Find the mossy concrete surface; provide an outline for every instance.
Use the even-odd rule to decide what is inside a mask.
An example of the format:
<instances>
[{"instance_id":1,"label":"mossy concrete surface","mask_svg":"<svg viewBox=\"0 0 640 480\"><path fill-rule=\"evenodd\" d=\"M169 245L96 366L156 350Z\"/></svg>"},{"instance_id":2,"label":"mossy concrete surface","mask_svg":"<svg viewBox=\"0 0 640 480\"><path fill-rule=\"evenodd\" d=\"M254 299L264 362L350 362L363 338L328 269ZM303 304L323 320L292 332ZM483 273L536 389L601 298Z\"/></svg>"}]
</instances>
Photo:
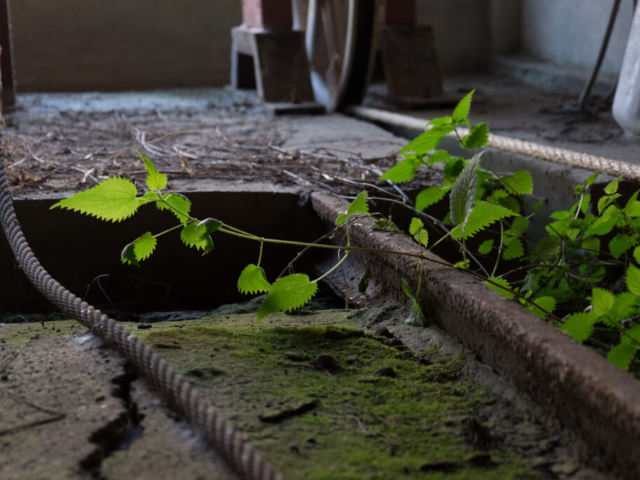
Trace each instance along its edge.
<instances>
[{"instance_id":1,"label":"mossy concrete surface","mask_svg":"<svg viewBox=\"0 0 640 480\"><path fill-rule=\"evenodd\" d=\"M510 442L508 436L495 432L529 427L523 419L517 425L501 416L502 427L487 421L486 412L497 404L493 395L462 372L470 363L463 349L445 353L435 345L417 356L382 326L381 319L391 316L386 309L375 311L332 310L308 315L277 315L255 324L255 314L206 316L196 320L127 326L196 386L199 391L245 434L255 447L289 479L499 479L566 478L585 471L573 460L544 454L560 441L555 437L534 435L532 441ZM74 379L74 387L67 386L66 371L57 372L56 388L69 388L69 401L100 405L96 392L79 399L84 383L103 379L107 384L115 377L127 378L125 392L120 392L120 413L126 412L128 433L119 437L116 448L111 443L87 466L87 453L76 452L83 444L86 451L95 451L96 430L86 429L75 434L80 446L69 451L67 441L60 441L54 457L44 452L37 455L43 467L59 471L59 478L73 478L72 472L99 474L101 478L233 478L184 422L172 415L143 385L123 369L109 349L100 347L98 355L110 355L112 372L95 370L96 359L77 359L85 366L85 378ZM62 439L78 428L70 418L49 424L33 426L18 433L0 436L0 478L45 478L26 461L32 451L42 450L43 431ZM43 324L18 324L0 326L0 360L26 346L36 351L50 348L49 342L63 342L57 347L63 356L83 337L84 328L71 321L56 321ZM33 381L16 358L0 368L0 376L9 373L11 389L20 385L25 396L52 383L42 378L39 388L22 386ZM376 326L378 335L364 332L362 323ZM50 407L67 411L59 401ZM7 379L0 381L0 389L7 387ZM409 329L421 335L427 329ZM113 394L101 393L106 398L113 399ZM605 478L582 475L578 478ZM65 468L56 467L63 459Z\"/></svg>"}]
</instances>

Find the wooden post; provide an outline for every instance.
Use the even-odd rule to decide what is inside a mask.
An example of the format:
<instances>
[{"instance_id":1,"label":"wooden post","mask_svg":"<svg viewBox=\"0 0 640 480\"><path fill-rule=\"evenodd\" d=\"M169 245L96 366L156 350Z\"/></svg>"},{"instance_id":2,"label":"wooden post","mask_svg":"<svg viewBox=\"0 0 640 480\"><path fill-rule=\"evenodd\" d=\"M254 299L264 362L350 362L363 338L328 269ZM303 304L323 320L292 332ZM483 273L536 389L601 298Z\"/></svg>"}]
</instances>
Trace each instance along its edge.
<instances>
[{"instance_id":1,"label":"wooden post","mask_svg":"<svg viewBox=\"0 0 640 480\"><path fill-rule=\"evenodd\" d=\"M323 109L315 101L311 82L309 64L305 48L304 31L293 30L293 17L292 0L243 0L243 25L232 29L232 86L237 89L256 88L261 99L276 113L296 111L314 112Z\"/></svg>"},{"instance_id":2,"label":"wooden post","mask_svg":"<svg viewBox=\"0 0 640 480\"><path fill-rule=\"evenodd\" d=\"M381 4L379 45L384 76L388 87L388 99L392 104L405 108L417 108L457 102L458 96L445 94L442 87L442 80L435 45L435 39L432 27L428 25L417 25L417 0L386 0Z\"/></svg>"}]
</instances>

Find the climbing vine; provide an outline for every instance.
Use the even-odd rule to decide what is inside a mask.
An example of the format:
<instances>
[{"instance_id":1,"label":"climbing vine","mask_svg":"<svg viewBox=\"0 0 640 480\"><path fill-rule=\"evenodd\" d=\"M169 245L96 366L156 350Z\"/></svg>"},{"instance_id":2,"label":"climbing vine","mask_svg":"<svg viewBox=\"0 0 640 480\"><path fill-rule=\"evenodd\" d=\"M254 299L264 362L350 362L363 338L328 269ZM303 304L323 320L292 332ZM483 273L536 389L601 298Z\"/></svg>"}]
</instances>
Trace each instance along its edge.
<instances>
[{"instance_id":1,"label":"climbing vine","mask_svg":"<svg viewBox=\"0 0 640 480\"><path fill-rule=\"evenodd\" d=\"M427 169L442 179L441 184L420 190L414 202L415 215L409 226L409 235L419 246L419 253L391 252L415 257L420 263L420 277L414 293L405 280L403 287L411 302L411 312L406 322L413 325L427 325L427 318L418 302L424 262L433 262L459 269L483 281L488 287L517 302L532 313L555 324L579 342L586 342L607 353L608 359L621 368L628 368L640 348L640 218L639 191L625 201L618 191L620 177L609 183L596 205L592 205L591 188L598 176L593 175L575 189L576 201L569 209L555 212L547 220L539 213L542 203L530 204L529 199L534 187L531 174L525 170L505 175L496 172L483 162L483 150L488 146L489 128L485 122L470 126L469 115L473 94L472 90L456 107L451 115L430 121L425 132L409 143L400 152L401 161L384 173L379 179L397 184L413 180L420 169ZM267 294L258 312L258 320L277 312L298 309L317 293L319 282L338 268L353 251L379 252L374 249L352 246L349 231L356 218L370 215L367 191L361 192L337 218L334 232L343 234L342 244L308 243L260 237L213 218L198 219L191 215L191 201L182 194L167 191L167 176L159 171L149 159L139 153L147 173L145 191L141 196L132 180L116 177L107 179L92 188L57 202L52 208L65 208L112 222L118 222L131 217L143 206L150 204L175 216L178 224L159 233L146 232L123 248L121 258L124 263L137 266L152 255L161 236L176 231L185 245L207 254L214 249L213 236L224 234L259 243L258 259L244 268L237 282L238 290L245 294ZM306 274L292 273L270 282L261 262L265 242L339 250L344 253L330 270L313 280ZM461 258L453 265L425 254L445 240L458 246ZM532 217L544 222L547 235L533 245L526 236ZM439 147L444 137L454 135L466 155L456 157ZM441 220L423 212L448 198L448 212ZM390 219L378 216L374 228L403 233ZM523 262L517 269L504 272L502 265L517 258ZM471 251L468 242L479 235L485 236L476 251ZM471 128L463 138L457 134L461 124ZM611 281L624 272L624 285ZM433 242L430 238L435 231L444 233ZM608 248L600 248L607 238Z\"/></svg>"}]
</instances>

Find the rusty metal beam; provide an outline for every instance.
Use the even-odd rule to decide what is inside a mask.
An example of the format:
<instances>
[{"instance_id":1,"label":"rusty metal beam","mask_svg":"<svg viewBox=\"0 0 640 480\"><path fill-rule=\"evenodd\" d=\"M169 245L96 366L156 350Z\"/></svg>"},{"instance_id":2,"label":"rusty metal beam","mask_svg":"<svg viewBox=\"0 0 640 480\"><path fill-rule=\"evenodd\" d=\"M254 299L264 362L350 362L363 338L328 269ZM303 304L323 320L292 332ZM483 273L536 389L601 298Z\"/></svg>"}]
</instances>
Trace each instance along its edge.
<instances>
[{"instance_id":1,"label":"rusty metal beam","mask_svg":"<svg viewBox=\"0 0 640 480\"><path fill-rule=\"evenodd\" d=\"M15 104L15 88L14 75L13 52L13 48L11 30L11 20L9 0L0 0L0 46L1 50L0 61L0 72L2 80L2 101L5 106L11 106Z\"/></svg>"}]
</instances>

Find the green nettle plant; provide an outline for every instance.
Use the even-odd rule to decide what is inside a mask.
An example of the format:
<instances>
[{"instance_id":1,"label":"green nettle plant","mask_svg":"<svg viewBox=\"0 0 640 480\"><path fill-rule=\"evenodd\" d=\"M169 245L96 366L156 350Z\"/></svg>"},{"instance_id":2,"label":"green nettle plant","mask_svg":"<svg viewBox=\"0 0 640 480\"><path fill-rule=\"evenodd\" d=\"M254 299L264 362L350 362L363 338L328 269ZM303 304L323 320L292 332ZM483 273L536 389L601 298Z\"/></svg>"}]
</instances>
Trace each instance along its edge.
<instances>
[{"instance_id":1,"label":"green nettle plant","mask_svg":"<svg viewBox=\"0 0 640 480\"><path fill-rule=\"evenodd\" d=\"M327 237L342 234L341 244L306 243L260 237L212 218L198 219L191 215L191 202L183 195L166 191L168 177L157 170L149 159L140 154L147 173L145 194L138 196L136 186L131 180L115 177L57 203L51 208L62 207L114 222L130 218L142 205L151 204L174 215L178 221L176 226L159 233L147 232L124 247L121 257L124 263L138 266L153 253L160 236L179 229L181 242L206 254L214 249L212 235L225 234L260 243L258 259L243 270L238 280L238 290L245 294L267 294L258 312L258 320L277 312L294 310L304 305L317 293L319 281L339 268L352 251L379 252L374 249L351 246L350 226L358 217L373 215L377 217L373 228L408 236L419 245L419 253L394 252L414 257L420 264L420 273L415 291L403 280L403 288L412 305L407 324L427 326L428 321L418 302L424 262L433 262L462 270L483 281L488 287L517 302L532 313L555 324L579 342L586 342L607 355L609 361L627 370L640 348L640 267L640 190L623 203L618 192L620 177L609 183L593 212L590 190L598 175L593 175L575 189L576 202L571 208L553 213L550 219L544 219L539 212L543 202L531 205L526 197L534 192L531 173L525 170L502 176L482 162L482 149L488 147L489 129L485 122L470 126L469 119L473 90L456 107L452 115L432 120L426 131L401 149L402 160L382 175L380 179L397 184L414 180L418 169L427 169L442 178L442 184L424 189L417 195L408 234L402 231L389 219L369 212L367 191L362 191L336 220L336 228ZM331 269L314 280L298 272L283 276L270 283L261 264L264 243L277 243L304 247L340 250L345 253ZM461 258L454 265L428 257L426 253L445 240L459 246ZM525 234L534 215L545 222L548 235L529 247ZM467 158L455 157L438 146L446 135L456 137ZM448 196L449 212L440 220L423 211L443 201ZM501 270L501 262L521 259L521 267L505 272ZM484 235L476 252L469 250L468 241L478 235ZM370 274L367 269L358 288L364 292ZM429 231L441 231L444 235L431 243ZM463 138L457 134L461 124L471 128ZM625 285L614 280L624 271ZM601 248L601 241L609 238L608 249Z\"/></svg>"}]
</instances>

